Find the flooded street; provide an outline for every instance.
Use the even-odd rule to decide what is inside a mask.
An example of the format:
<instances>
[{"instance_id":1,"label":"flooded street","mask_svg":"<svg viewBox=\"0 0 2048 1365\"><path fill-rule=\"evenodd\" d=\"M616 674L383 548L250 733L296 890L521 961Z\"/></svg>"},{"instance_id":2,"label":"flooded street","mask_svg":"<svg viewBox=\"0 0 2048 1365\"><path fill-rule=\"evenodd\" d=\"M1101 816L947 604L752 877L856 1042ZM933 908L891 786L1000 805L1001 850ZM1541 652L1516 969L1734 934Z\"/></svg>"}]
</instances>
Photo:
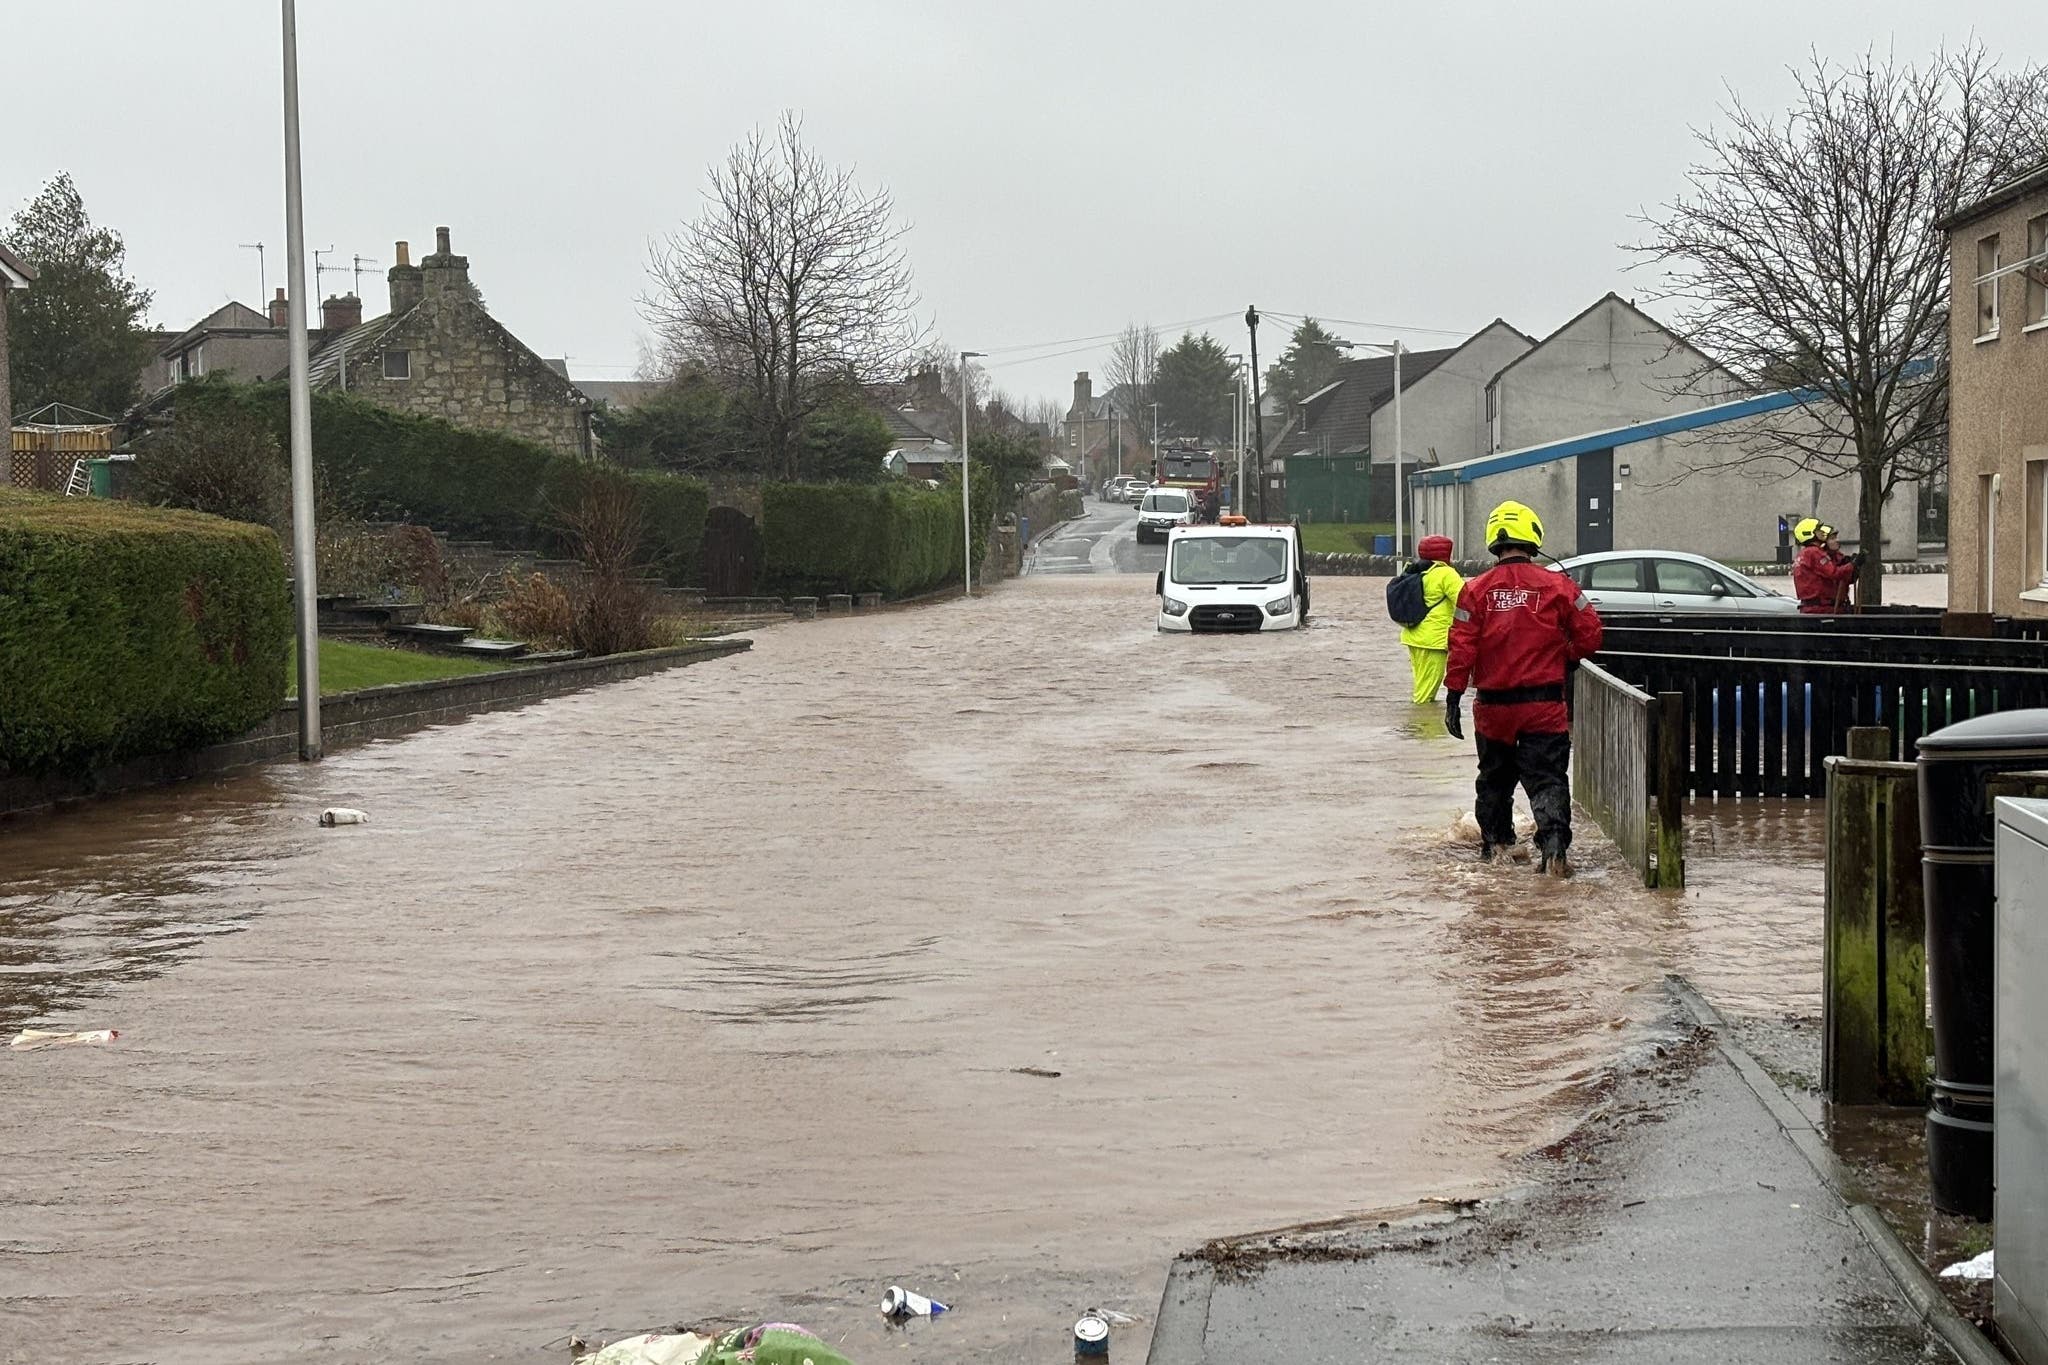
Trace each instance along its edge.
<instances>
[{"instance_id":1,"label":"flooded street","mask_svg":"<svg viewBox=\"0 0 2048 1365\"><path fill-rule=\"evenodd\" d=\"M1775 929L1744 921L1753 891L1697 902L1642 893L1584 823L1582 875L1567 886L1480 864L1446 832L1471 795L1472 751L1414 709L1377 580L1317 579L1310 630L1253 637L1167 637L1154 632L1152 582L1112 511L1097 536L1041 546L1042 571L971 602L772 628L745 654L219 783L173 787L0 828L0 1025L121 1029L118 1044L0 1056L0 1360L563 1359L565 1336L766 1317L812 1324L860 1361L1060 1361L1074 1316L1096 1303L1150 1319L1171 1254L1207 1237L1496 1186L1584 1109L1583 1085L1662 1003L1653 985L1672 966L1758 999L1806 987L1795 920L1818 956L1818 882ZM884 1332L872 1307L892 1281L950 1301L958 1311L909 1333ZM371 825L322 831L312 817L334 803L367 809ZM1775 841L1769 822L1716 826L1716 839ZM1118 1335L1117 1357L1142 1360L1146 1322Z\"/></svg>"}]
</instances>

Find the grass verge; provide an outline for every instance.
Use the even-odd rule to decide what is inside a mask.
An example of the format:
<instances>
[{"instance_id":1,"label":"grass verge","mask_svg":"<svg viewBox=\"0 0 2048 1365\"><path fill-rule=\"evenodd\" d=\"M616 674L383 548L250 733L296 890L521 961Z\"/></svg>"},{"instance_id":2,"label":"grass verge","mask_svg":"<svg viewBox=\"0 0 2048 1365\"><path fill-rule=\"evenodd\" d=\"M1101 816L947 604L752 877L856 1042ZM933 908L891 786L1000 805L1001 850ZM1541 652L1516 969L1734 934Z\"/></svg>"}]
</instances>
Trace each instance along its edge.
<instances>
[{"instance_id":1,"label":"grass verge","mask_svg":"<svg viewBox=\"0 0 2048 1365\"><path fill-rule=\"evenodd\" d=\"M428 654L409 650L322 639L319 648L319 674L323 696L390 684L467 676L496 670L505 666L494 662ZM294 650L290 696L297 696L297 664Z\"/></svg>"},{"instance_id":2,"label":"grass verge","mask_svg":"<svg viewBox=\"0 0 2048 1365\"><path fill-rule=\"evenodd\" d=\"M1392 522L1362 523L1306 523L1300 527L1304 551L1314 553L1372 553L1374 535L1392 535Z\"/></svg>"}]
</instances>

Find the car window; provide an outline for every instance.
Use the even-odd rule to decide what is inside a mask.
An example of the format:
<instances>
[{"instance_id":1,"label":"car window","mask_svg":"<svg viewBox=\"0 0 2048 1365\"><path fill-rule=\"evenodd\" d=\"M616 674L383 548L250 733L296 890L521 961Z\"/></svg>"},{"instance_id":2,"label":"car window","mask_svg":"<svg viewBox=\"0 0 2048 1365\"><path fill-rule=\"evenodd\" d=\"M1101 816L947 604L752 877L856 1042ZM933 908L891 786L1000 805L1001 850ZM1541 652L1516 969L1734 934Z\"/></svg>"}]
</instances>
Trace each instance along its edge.
<instances>
[{"instance_id":1,"label":"car window","mask_svg":"<svg viewBox=\"0 0 2048 1365\"><path fill-rule=\"evenodd\" d=\"M1656 561L1657 590L1665 593L1703 596L1712 594L1717 583L1725 587L1718 574L1706 566L1686 561L1662 559Z\"/></svg>"},{"instance_id":2,"label":"car window","mask_svg":"<svg viewBox=\"0 0 2048 1365\"><path fill-rule=\"evenodd\" d=\"M1614 591L1642 591L1641 574L1641 561L1633 559L1617 559L1594 562L1580 567L1585 576L1580 581L1587 589Z\"/></svg>"}]
</instances>

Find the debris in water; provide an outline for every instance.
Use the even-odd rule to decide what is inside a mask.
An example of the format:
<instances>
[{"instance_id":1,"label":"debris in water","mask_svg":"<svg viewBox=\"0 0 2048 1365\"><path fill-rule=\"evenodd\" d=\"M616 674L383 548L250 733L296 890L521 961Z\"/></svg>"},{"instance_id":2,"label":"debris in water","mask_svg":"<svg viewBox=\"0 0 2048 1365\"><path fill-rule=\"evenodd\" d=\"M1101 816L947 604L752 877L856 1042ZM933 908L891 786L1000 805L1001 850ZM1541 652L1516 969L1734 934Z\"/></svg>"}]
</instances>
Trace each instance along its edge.
<instances>
[{"instance_id":1,"label":"debris in water","mask_svg":"<svg viewBox=\"0 0 2048 1365\"><path fill-rule=\"evenodd\" d=\"M591 1354L578 1356L578 1365L695 1365L712 1345L711 1339L691 1334L644 1333L612 1343ZM572 1351L581 1344L580 1339L571 1339Z\"/></svg>"},{"instance_id":2,"label":"debris in water","mask_svg":"<svg viewBox=\"0 0 2048 1365\"><path fill-rule=\"evenodd\" d=\"M1476 1198L1428 1196L1419 1201L1423 1204L1445 1207L1455 1211L1463 1211L1478 1207L1482 1201Z\"/></svg>"},{"instance_id":3,"label":"debris in water","mask_svg":"<svg viewBox=\"0 0 2048 1365\"><path fill-rule=\"evenodd\" d=\"M95 1044L112 1042L120 1036L117 1030L110 1029L76 1032L64 1032L24 1029L8 1043L9 1050L33 1050L46 1047L74 1044Z\"/></svg>"},{"instance_id":4,"label":"debris in water","mask_svg":"<svg viewBox=\"0 0 2048 1365\"><path fill-rule=\"evenodd\" d=\"M324 827L364 824L369 822L367 814L361 810L337 807L324 810L319 817L319 824Z\"/></svg>"},{"instance_id":5,"label":"debris in water","mask_svg":"<svg viewBox=\"0 0 2048 1365\"><path fill-rule=\"evenodd\" d=\"M1029 1066L1012 1068L1012 1073L1022 1075L1043 1078L1058 1078L1063 1074L1059 1071Z\"/></svg>"},{"instance_id":6,"label":"debris in water","mask_svg":"<svg viewBox=\"0 0 2048 1365\"><path fill-rule=\"evenodd\" d=\"M1125 1326L1134 1324L1137 1319L1132 1316L1113 1310L1095 1310L1098 1314L1113 1326Z\"/></svg>"},{"instance_id":7,"label":"debris in water","mask_svg":"<svg viewBox=\"0 0 2048 1365\"><path fill-rule=\"evenodd\" d=\"M736 1329L716 1339L696 1365L806 1365L851 1365L850 1361L806 1328L786 1323L764 1323L748 1328Z\"/></svg>"},{"instance_id":8,"label":"debris in water","mask_svg":"<svg viewBox=\"0 0 2048 1365\"><path fill-rule=\"evenodd\" d=\"M1950 1266L1940 1272L1940 1278L1979 1281L1992 1280L1994 1273L1994 1250L1988 1250L1977 1256Z\"/></svg>"},{"instance_id":9,"label":"debris in water","mask_svg":"<svg viewBox=\"0 0 2048 1365\"><path fill-rule=\"evenodd\" d=\"M891 1286L886 1290L882 1306L883 1315L892 1318L902 1318L912 1316L935 1316L949 1311L949 1306L898 1286Z\"/></svg>"},{"instance_id":10,"label":"debris in water","mask_svg":"<svg viewBox=\"0 0 2048 1365\"><path fill-rule=\"evenodd\" d=\"M1080 1357L1106 1357L1109 1353L1110 1323L1096 1310L1091 1308L1076 1322L1073 1330L1075 1356Z\"/></svg>"}]
</instances>

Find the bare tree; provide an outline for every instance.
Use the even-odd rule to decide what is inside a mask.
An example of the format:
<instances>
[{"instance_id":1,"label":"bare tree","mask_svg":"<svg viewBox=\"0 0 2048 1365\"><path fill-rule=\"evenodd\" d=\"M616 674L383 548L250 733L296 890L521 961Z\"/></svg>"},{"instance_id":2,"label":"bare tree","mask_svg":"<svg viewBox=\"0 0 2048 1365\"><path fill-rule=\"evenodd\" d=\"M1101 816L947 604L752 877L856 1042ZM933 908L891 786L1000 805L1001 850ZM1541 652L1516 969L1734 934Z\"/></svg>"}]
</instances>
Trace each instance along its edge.
<instances>
[{"instance_id":1,"label":"bare tree","mask_svg":"<svg viewBox=\"0 0 2048 1365\"><path fill-rule=\"evenodd\" d=\"M1118 336L1104 365L1104 373L1109 389L1126 419L1133 420L1145 417L1155 397L1161 348L1159 333L1149 324L1130 323Z\"/></svg>"},{"instance_id":2,"label":"bare tree","mask_svg":"<svg viewBox=\"0 0 2048 1365\"><path fill-rule=\"evenodd\" d=\"M861 186L850 169L832 168L804 143L798 116L786 112L773 134L758 129L710 171L705 208L696 221L653 247L643 311L670 365L686 360L721 378L742 404L769 469L787 478L798 477L804 421L849 386L879 382L897 373L917 339L911 274L890 194Z\"/></svg>"},{"instance_id":3,"label":"bare tree","mask_svg":"<svg viewBox=\"0 0 2048 1365\"><path fill-rule=\"evenodd\" d=\"M1980 48L1972 47L1914 67L1872 57L1843 68L1816 58L1797 72L1798 98L1782 118L1758 113L1736 100L1725 112L1728 129L1697 133L1704 158L1689 172L1690 190L1651 221L1653 240L1637 249L1668 272L1668 297L1682 302L1680 323L1698 347L1751 386L1799 391L1799 403L1756 420L1745 460L1859 478L1858 535L1868 554L1859 583L1859 601L1879 602L1884 501L1900 484L1927 476L1946 460L1949 250L1935 223L2041 156L2048 133L2048 77L2040 66L2000 73ZM1697 381L1710 384L1716 369L1703 365Z\"/></svg>"}]
</instances>

